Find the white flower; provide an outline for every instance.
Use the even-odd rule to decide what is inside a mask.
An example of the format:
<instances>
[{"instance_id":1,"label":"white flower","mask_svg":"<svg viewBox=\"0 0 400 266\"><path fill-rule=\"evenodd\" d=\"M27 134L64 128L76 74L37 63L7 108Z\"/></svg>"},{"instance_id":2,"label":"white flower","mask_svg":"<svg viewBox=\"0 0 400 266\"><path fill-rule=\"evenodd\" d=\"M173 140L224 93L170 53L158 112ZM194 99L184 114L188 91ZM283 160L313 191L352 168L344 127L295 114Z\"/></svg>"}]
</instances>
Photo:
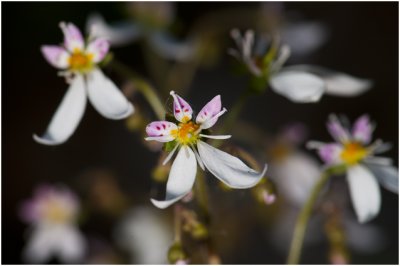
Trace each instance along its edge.
<instances>
[{"instance_id":1,"label":"white flower","mask_svg":"<svg viewBox=\"0 0 400 266\"><path fill-rule=\"evenodd\" d=\"M26 246L23 252L24 259L28 262L37 264L46 262L54 256L64 263L76 263L81 262L86 252L86 242L81 233L76 226L76 217L78 212L79 204L77 198L72 192L65 188L61 187L41 186L37 190L33 198L22 205L21 212L21 218L26 222L31 224L32 230Z\"/></svg>"},{"instance_id":2,"label":"white flower","mask_svg":"<svg viewBox=\"0 0 400 266\"><path fill-rule=\"evenodd\" d=\"M169 2L133 2L127 4L127 9L131 12L135 19L134 21L122 21L109 25L100 14L93 14L89 16L87 23L87 29L91 30L96 37L105 38L110 41L111 46L123 46L141 39L145 39L153 50L166 59L181 61L186 61L192 59L196 51L196 45L193 37L183 41L178 41L166 31L166 27L172 22L175 16L175 9L173 3Z\"/></svg>"},{"instance_id":3,"label":"white flower","mask_svg":"<svg viewBox=\"0 0 400 266\"><path fill-rule=\"evenodd\" d=\"M249 70L255 77L263 79L268 82L272 90L294 102L301 103L307 103L319 101L323 94L327 94L346 97L358 96L373 86L371 80L357 78L344 73L326 69L321 67L308 65L297 65L286 67L282 67L290 55L290 48L286 45L279 46L279 40L271 43L266 36L262 36L255 42L254 32L249 30L242 36L237 29L232 29L231 34L237 46L237 50L231 48L228 52L233 56L245 64ZM268 51L268 44L270 47Z\"/></svg>"},{"instance_id":4,"label":"white flower","mask_svg":"<svg viewBox=\"0 0 400 266\"><path fill-rule=\"evenodd\" d=\"M167 259L166 255L173 239L173 236L171 232L171 225L168 225L159 214L159 213L148 207L137 207L137 208L130 210L118 225L115 232L114 236L119 246L128 251L132 257L131 259L131 263L138 264L167 264Z\"/></svg>"},{"instance_id":5,"label":"white flower","mask_svg":"<svg viewBox=\"0 0 400 266\"><path fill-rule=\"evenodd\" d=\"M56 145L65 142L72 135L79 123L84 113L86 107L87 97L98 112L105 117L111 119L123 119L133 113L134 109L114 83L104 75L97 65L104 58L108 51L109 45L107 40L99 38L89 38L89 42L86 45L82 35L78 28L71 23L65 23L61 22L60 26L64 34L64 43L62 46L50 45L45 45L41 47L42 52L47 61L56 68L64 70L60 73L65 76L69 82L70 86L61 103L54 115L45 133L42 137L35 135L33 136L36 141L42 144L51 145Z\"/></svg>"},{"instance_id":6,"label":"white flower","mask_svg":"<svg viewBox=\"0 0 400 266\"><path fill-rule=\"evenodd\" d=\"M398 170L392 166L392 161L388 158L375 156L375 154L381 153L387 151L391 146L378 140L371 144L372 133L375 127L370 121L367 115L359 117L351 130L344 127L336 116L331 115L327 126L328 130L336 142L334 143L309 142L307 147L317 149L320 157L328 165L338 165L343 164L347 166L347 180L353 205L360 223L367 222L376 216L379 212L381 204L381 197L378 182L379 181L383 187L395 193L398 193Z\"/></svg>"},{"instance_id":7,"label":"white flower","mask_svg":"<svg viewBox=\"0 0 400 266\"><path fill-rule=\"evenodd\" d=\"M156 207L165 208L182 198L190 192L194 183L197 169L197 162L204 171L206 168L215 176L229 187L242 189L252 187L258 183L265 173L267 169L266 165L260 174L247 166L239 159L213 147L203 141L204 138L221 139L226 139L231 137L227 135L221 136L214 136L203 134L201 132L212 127L221 115L226 112L226 108L222 108L219 94L203 107L195 120L192 120L192 109L187 102L172 91L171 94L174 99L173 109L175 118L179 122L178 125L174 123L166 121L158 121L150 123L146 129L148 136L145 140L155 140L161 142L174 142L175 146L164 162L164 164L169 161L177 150L179 149L178 153L172 165L167 184L166 199L163 201L151 200Z\"/></svg>"}]
</instances>

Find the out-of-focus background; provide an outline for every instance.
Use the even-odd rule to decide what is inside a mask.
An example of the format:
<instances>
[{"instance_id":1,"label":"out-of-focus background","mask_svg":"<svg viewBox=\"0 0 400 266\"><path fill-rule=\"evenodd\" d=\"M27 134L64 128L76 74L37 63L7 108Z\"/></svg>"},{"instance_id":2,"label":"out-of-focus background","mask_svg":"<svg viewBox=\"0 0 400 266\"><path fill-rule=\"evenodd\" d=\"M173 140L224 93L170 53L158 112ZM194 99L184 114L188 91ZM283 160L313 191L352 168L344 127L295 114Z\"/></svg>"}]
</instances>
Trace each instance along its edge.
<instances>
[{"instance_id":1,"label":"out-of-focus background","mask_svg":"<svg viewBox=\"0 0 400 266\"><path fill-rule=\"evenodd\" d=\"M89 248L92 257L106 249L111 254L108 262L131 263L129 251L120 249L115 243L115 228L126 210L139 206L146 206L171 223L171 211L154 209L149 200L154 186L150 174L158 160L158 153L149 150L142 141L142 134L129 130L125 121L114 121L103 118L89 104L82 121L75 133L65 144L57 146L43 146L33 141L32 134L44 131L67 88L64 80L56 75L56 70L47 63L40 52L40 45L61 43L62 35L58 25L60 21L71 21L83 30L89 13L100 12L108 22L129 20L128 3L2 3L2 79L3 158L2 187L2 262L7 264L22 263L21 252L28 234L28 226L18 218L18 208L23 200L31 197L34 187L40 183L65 183L79 195L85 213L81 219L81 230L91 244ZM239 118L272 135L289 122L298 121L308 126L310 139L331 141L324 124L330 113L346 114L352 121L366 112L378 124L374 136L393 143L393 149L386 154L398 163L398 3L391 2L345 3L297 3L275 3L276 12L295 24L302 20L321 23L325 41L314 51L294 58L288 64L297 63L315 64L373 80L373 88L359 97L347 98L324 96L320 102L311 104L295 104L269 90L258 97L251 98ZM234 200L238 204L223 204L215 212L217 250L221 250L222 263L253 264L284 263L286 254L279 246L282 238L274 238L267 218L260 218L260 208L253 207L252 201L247 199L246 191L235 191L222 195L217 190L217 184L208 174L215 201ZM239 76L233 71L235 62L225 51L234 45L227 30L225 36L220 42L222 53L212 62L198 68L192 81L188 84L186 97L197 111L216 94L221 94L223 105L229 109L246 85L246 76ZM226 10L236 15L230 20L215 20L207 26L212 28L219 23L230 23L231 28L247 29L252 24L244 21L261 10L261 3L205 3L176 3L175 21L170 28L181 40L187 36L190 29L205 17ZM383 240L381 246L366 252L350 249L352 263L375 264L398 263L398 196L382 189L382 207L380 215L370 223L378 228ZM142 43L136 43L112 49L114 56L151 81L158 90L164 89L153 79ZM302 263L327 263L327 245L323 235L322 240L306 247ZM134 98L150 118L155 119L142 97ZM125 81L115 73L105 70L119 86ZM265 153L249 145L245 149L255 154ZM248 228L241 233L235 230L243 227ZM356 221L353 213L349 219ZM264 16L275 14L271 11Z\"/></svg>"}]
</instances>

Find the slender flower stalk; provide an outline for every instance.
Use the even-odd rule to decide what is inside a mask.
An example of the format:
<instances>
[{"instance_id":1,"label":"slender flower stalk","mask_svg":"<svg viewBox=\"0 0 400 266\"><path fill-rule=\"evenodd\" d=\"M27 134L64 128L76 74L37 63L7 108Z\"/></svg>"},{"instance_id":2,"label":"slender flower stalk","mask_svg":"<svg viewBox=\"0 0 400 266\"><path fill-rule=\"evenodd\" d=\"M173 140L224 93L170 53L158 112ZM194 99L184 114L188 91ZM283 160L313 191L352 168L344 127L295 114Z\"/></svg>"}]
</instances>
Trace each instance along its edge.
<instances>
[{"instance_id":1,"label":"slender flower stalk","mask_svg":"<svg viewBox=\"0 0 400 266\"><path fill-rule=\"evenodd\" d=\"M311 192L309 197L305 203L297 219L292 240L288 257L287 264L298 264L300 259L301 251L303 245L305 233L307 228L307 225L313 209L315 203L318 198L318 196L324 186L329 179L330 175L329 172L329 168L322 173L320 178L313 188Z\"/></svg>"},{"instance_id":2,"label":"slender flower stalk","mask_svg":"<svg viewBox=\"0 0 400 266\"><path fill-rule=\"evenodd\" d=\"M124 64L113 58L109 65L111 68L121 75L125 76L127 78L134 84L136 89L137 89L141 92L148 102L153 109L158 119L164 119L165 110L164 106L160 100L154 88L146 81L140 77L128 67L124 65Z\"/></svg>"}]
</instances>

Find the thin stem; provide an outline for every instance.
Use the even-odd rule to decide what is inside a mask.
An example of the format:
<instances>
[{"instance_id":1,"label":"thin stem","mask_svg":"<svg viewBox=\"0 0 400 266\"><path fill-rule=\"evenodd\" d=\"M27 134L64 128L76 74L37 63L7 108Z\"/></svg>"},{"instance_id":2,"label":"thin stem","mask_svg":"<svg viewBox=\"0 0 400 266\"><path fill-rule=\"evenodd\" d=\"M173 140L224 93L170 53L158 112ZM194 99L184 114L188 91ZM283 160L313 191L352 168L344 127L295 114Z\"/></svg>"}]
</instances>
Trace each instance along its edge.
<instances>
[{"instance_id":1,"label":"thin stem","mask_svg":"<svg viewBox=\"0 0 400 266\"><path fill-rule=\"evenodd\" d=\"M174 232L175 230L174 234L175 242L181 243L181 223L182 219L181 214L182 208L180 204L178 202L174 207Z\"/></svg>"},{"instance_id":2,"label":"thin stem","mask_svg":"<svg viewBox=\"0 0 400 266\"><path fill-rule=\"evenodd\" d=\"M157 115L158 119L163 120L166 112L164 106L160 100L154 88L146 81L138 75L128 67L122 63L118 62L117 60L113 59L109 64L110 67L120 74L124 76L130 80L135 86L135 88L139 90L147 100L155 113Z\"/></svg>"},{"instance_id":3,"label":"thin stem","mask_svg":"<svg viewBox=\"0 0 400 266\"><path fill-rule=\"evenodd\" d=\"M297 219L293 236L291 243L287 264L298 264L300 259L301 251L308 222L313 209L313 207L317 199L319 194L327 181L331 175L331 169L328 168L322 173L320 178L313 188L309 197L303 207Z\"/></svg>"},{"instance_id":4,"label":"thin stem","mask_svg":"<svg viewBox=\"0 0 400 266\"><path fill-rule=\"evenodd\" d=\"M200 207L202 216L204 216L205 219L207 224L209 223L210 219L209 214L210 216L210 209L209 211L208 201L207 188L204 175L204 172L198 172L198 174L196 178L195 187L195 196L197 200L199 207Z\"/></svg>"}]
</instances>

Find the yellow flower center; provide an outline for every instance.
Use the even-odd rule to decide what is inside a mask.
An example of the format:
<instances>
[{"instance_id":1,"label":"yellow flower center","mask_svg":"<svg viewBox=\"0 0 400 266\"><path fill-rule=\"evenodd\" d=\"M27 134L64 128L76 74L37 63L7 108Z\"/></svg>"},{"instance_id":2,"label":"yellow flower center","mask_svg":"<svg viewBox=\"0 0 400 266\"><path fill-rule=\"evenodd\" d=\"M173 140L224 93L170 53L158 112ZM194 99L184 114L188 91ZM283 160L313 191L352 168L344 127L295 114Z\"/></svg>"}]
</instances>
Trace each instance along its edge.
<instances>
[{"instance_id":1,"label":"yellow flower center","mask_svg":"<svg viewBox=\"0 0 400 266\"><path fill-rule=\"evenodd\" d=\"M368 150L359 143L357 142L349 142L344 145L344 148L340 155L341 159L346 163L350 165L356 164L357 163L368 155Z\"/></svg>"},{"instance_id":2,"label":"yellow flower center","mask_svg":"<svg viewBox=\"0 0 400 266\"><path fill-rule=\"evenodd\" d=\"M89 53L87 54L78 49L77 49L70 55L69 60L69 66L71 70L82 72L86 72L92 69L93 65L93 54Z\"/></svg>"},{"instance_id":3,"label":"yellow flower center","mask_svg":"<svg viewBox=\"0 0 400 266\"><path fill-rule=\"evenodd\" d=\"M199 128L200 126L196 124L191 121L190 121L186 123L180 123L178 127L178 130L172 130L174 131L170 133L176 136L177 141L181 144L185 145L192 144L196 143L199 137L197 132L196 132Z\"/></svg>"},{"instance_id":4,"label":"yellow flower center","mask_svg":"<svg viewBox=\"0 0 400 266\"><path fill-rule=\"evenodd\" d=\"M46 205L44 211L43 209L43 214L46 220L47 220L53 223L64 223L70 221L72 218L72 213L67 209L62 204L56 200L50 200Z\"/></svg>"}]
</instances>

